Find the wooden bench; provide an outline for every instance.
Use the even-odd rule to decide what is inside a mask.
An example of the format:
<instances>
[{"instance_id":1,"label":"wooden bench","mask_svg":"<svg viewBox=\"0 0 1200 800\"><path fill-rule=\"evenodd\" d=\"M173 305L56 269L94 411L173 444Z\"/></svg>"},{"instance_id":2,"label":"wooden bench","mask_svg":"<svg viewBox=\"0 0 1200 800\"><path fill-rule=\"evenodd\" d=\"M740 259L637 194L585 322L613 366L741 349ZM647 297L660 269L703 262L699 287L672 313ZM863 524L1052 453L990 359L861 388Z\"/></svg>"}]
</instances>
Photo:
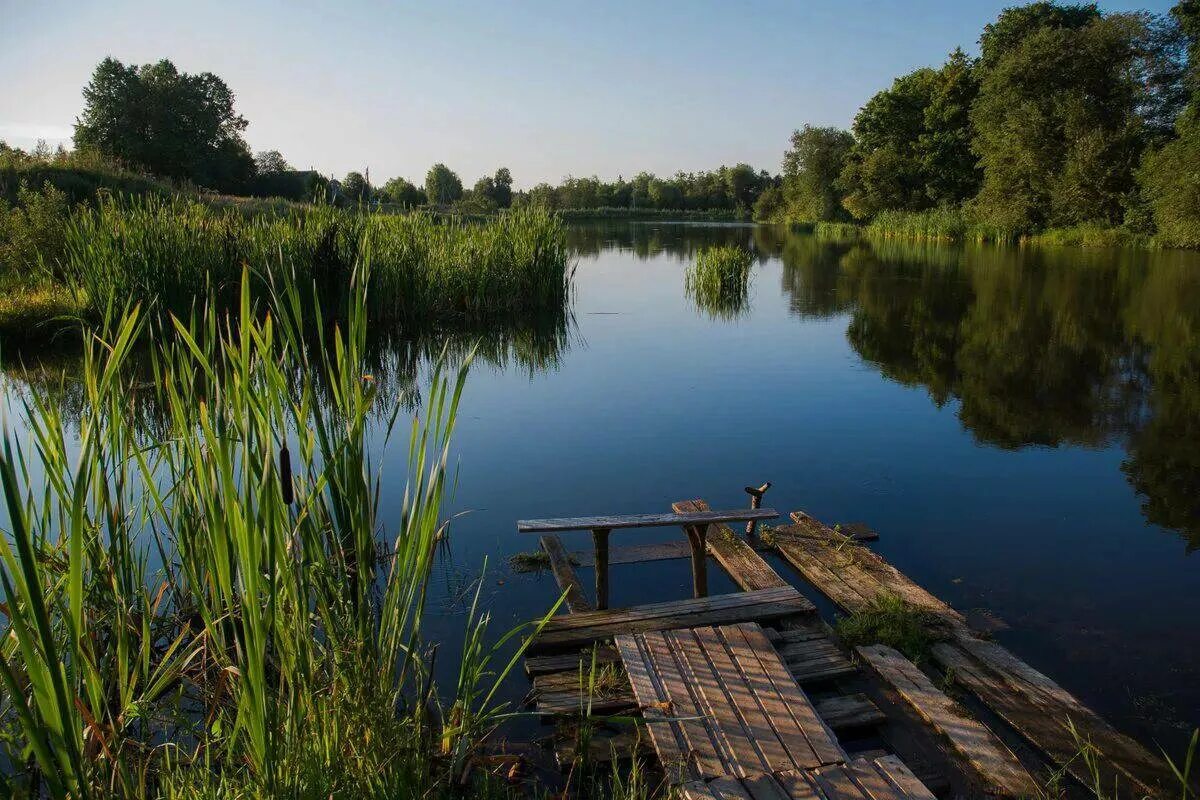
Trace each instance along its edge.
<instances>
[{"instance_id":1,"label":"wooden bench","mask_svg":"<svg viewBox=\"0 0 1200 800\"><path fill-rule=\"evenodd\" d=\"M516 523L519 533L540 534L588 530L593 533L594 553L596 608L602 610L607 608L609 591L609 535L611 531L661 527L682 527L691 547L694 596L698 598L707 596L706 536L709 525L730 522L754 522L779 518L779 513L772 509L750 508L724 511L700 511L688 513L670 513L521 520Z\"/></svg>"}]
</instances>

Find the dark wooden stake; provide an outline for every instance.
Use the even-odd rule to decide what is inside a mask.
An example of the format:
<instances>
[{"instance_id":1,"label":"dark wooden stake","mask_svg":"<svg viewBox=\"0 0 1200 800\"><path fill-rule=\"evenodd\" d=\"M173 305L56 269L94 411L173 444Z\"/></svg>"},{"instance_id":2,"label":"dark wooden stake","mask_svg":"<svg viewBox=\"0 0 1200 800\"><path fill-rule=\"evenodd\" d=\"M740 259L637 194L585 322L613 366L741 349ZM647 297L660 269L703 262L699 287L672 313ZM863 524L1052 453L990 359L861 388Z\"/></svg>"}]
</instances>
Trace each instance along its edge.
<instances>
[{"instance_id":1,"label":"dark wooden stake","mask_svg":"<svg viewBox=\"0 0 1200 800\"><path fill-rule=\"evenodd\" d=\"M597 610L603 610L608 607L609 591L609 552L608 539L610 530L606 528L597 528L592 531L594 543L595 561L595 582L596 604Z\"/></svg>"},{"instance_id":2,"label":"dark wooden stake","mask_svg":"<svg viewBox=\"0 0 1200 800\"><path fill-rule=\"evenodd\" d=\"M745 486L745 490L750 496L750 509L760 509L762 497L771 486L771 482L767 482L758 487ZM755 537L755 533L757 524L757 520L751 520L747 522L746 531L747 539L752 541Z\"/></svg>"},{"instance_id":3,"label":"dark wooden stake","mask_svg":"<svg viewBox=\"0 0 1200 800\"><path fill-rule=\"evenodd\" d=\"M707 577L707 561L706 538L707 526L690 526L684 529L688 537L692 552L692 566L694 597L699 598L708 596Z\"/></svg>"}]
</instances>

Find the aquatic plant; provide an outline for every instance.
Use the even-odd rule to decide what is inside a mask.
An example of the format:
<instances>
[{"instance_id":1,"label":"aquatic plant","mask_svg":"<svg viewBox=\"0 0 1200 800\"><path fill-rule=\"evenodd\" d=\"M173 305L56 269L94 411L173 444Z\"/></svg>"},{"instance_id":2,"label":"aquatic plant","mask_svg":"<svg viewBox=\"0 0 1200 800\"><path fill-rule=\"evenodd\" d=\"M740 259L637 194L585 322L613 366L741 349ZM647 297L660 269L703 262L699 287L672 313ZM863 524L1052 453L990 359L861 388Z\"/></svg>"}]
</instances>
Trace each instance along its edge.
<instances>
[{"instance_id":1,"label":"aquatic plant","mask_svg":"<svg viewBox=\"0 0 1200 800\"><path fill-rule=\"evenodd\" d=\"M687 294L700 308L716 318L732 319L746 311L749 306L748 285L753 258L750 252L742 247L731 245L719 245L706 248L698 252L695 261L688 269L685 276L685 289Z\"/></svg>"},{"instance_id":2,"label":"aquatic plant","mask_svg":"<svg viewBox=\"0 0 1200 800\"><path fill-rule=\"evenodd\" d=\"M251 267L251 292L255 298L268 299L271 284L296 283L306 299L315 291L326 309L343 308L356 263L369 254L372 266L366 311L372 321L418 326L483 324L537 314L565 316L571 283L570 259L561 222L552 214L539 209L513 210L481 226L419 214L404 216L369 213L323 206L289 208L283 213L244 213L178 197L109 199L75 213L67 227L64 275L94 319L108 308L139 302L146 313L186 318L210 300L223 309L236 305L243 267Z\"/></svg>"},{"instance_id":3,"label":"aquatic plant","mask_svg":"<svg viewBox=\"0 0 1200 800\"><path fill-rule=\"evenodd\" d=\"M434 370L422 411L410 424L404 514L392 527L379 517L379 478L366 443L367 422L380 398L363 371L370 269L363 261L349 275L350 298L343 324L320 334L320 349L305 348L306 305L294 283L272 297L270 315L253 306L250 274L244 270L232 319L214 310L154 331L153 382L141 381L127 368L134 343L153 322L136 306L89 336L79 376L85 397L79 419L69 426L52 396L35 389L17 407L28 440L4 432L0 471L6 525L0 544L5 623L0 640L0 786L5 796L93 797L289 797L441 796L488 780L470 769L474 755L507 711L495 690L523 652L519 628L490 644L488 615L472 606L457 684L447 697L435 685L421 633L429 574L445 528L440 509L449 484L448 448L467 374ZM147 431L130 411L149 392L164 411L157 430ZM385 558L376 549L381 530L391 538ZM386 411L385 437L396 421L399 406Z\"/></svg>"}]
</instances>

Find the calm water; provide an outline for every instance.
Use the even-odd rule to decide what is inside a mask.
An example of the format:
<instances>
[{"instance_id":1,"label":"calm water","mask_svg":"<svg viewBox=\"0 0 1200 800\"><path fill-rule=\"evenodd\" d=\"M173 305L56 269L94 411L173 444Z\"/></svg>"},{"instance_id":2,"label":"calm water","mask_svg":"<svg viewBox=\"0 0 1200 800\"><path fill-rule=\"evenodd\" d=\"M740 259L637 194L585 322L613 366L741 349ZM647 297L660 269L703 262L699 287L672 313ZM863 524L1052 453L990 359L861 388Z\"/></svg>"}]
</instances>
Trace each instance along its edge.
<instances>
[{"instance_id":1,"label":"calm water","mask_svg":"<svg viewBox=\"0 0 1200 800\"><path fill-rule=\"evenodd\" d=\"M456 440L462 475L451 509L470 512L452 525L452 552L437 577L438 608L453 612L486 556L490 565L485 589L493 615L505 623L535 616L556 594L551 577L513 574L504 563L510 554L536 548L536 538L516 534L517 518L666 510L673 500L702 496L716 508L745 505L744 485L773 481L767 503L781 510L804 509L828 523L865 522L882 534L876 549L921 584L961 609L987 609L1007 627L995 637L1133 733L1175 748L1200 720L1200 554L1200 461L1200 258L1186 254L835 244L766 228L622 223L571 228L578 264L573 333L549 365L477 366L469 382ZM684 271L698 247L715 242L741 242L756 249L748 310L733 319L710 315L684 296ZM614 605L685 597L691 590L687 561L613 567ZM453 642L461 622L452 613L435 617L436 632ZM393 447L384 482L400 484L403 452ZM617 545L659 540L674 532L621 534ZM591 546L583 533L565 535L572 550ZM714 592L733 587L715 576Z\"/></svg>"},{"instance_id":2,"label":"calm water","mask_svg":"<svg viewBox=\"0 0 1200 800\"><path fill-rule=\"evenodd\" d=\"M998 639L1132 733L1177 751L1200 720L1200 551L1200 462L1200 258L1198 254L980 248L838 243L756 227L618 223L570 228L578 262L572 326L541 336L527 329L491 346L470 375L454 443L461 476L447 512L460 512L435 578L428 636L444 641L443 669L453 666L470 590L487 558L484 594L498 630L542 614L558 593L550 576L513 573L507 557L537 548L536 538L516 534L517 518L668 510L672 501L702 496L715 507L745 506L744 485L773 481L766 503L782 511L803 509L828 523L864 522L882 534L875 548L915 580L962 610L989 610ZM699 247L720 242L744 244L757 252L747 306L738 315L710 313L685 296L684 272ZM612 603L619 605L687 597L691 588L688 562L684 560L612 567ZM403 492L405 447L398 435L385 450L378 436L386 521L398 521ZM373 367L383 387L402 390L411 362L384 349ZM681 536L661 531L613 534L618 546ZM709 571L712 592L734 589L716 569ZM587 549L590 536L565 534L570 549ZM506 686L513 700L528 689L522 675Z\"/></svg>"}]
</instances>

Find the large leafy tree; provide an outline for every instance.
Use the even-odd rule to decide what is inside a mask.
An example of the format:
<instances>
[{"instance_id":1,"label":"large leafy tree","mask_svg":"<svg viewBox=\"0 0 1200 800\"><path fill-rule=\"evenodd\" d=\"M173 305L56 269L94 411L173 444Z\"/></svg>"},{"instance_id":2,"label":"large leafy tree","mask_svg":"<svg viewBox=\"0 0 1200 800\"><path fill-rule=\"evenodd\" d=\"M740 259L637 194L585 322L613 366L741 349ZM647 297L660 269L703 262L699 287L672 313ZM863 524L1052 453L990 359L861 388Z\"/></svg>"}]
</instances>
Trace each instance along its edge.
<instances>
[{"instance_id":1,"label":"large leafy tree","mask_svg":"<svg viewBox=\"0 0 1200 800\"><path fill-rule=\"evenodd\" d=\"M1149 204L1156 232L1166 243L1179 246L1200 247L1200 133L1200 0L1184 0L1172 8L1171 14L1185 38L1188 68L1183 85L1190 94L1190 103L1178 119L1175 138L1160 149L1147 154L1139 173L1142 195Z\"/></svg>"},{"instance_id":2,"label":"large leafy tree","mask_svg":"<svg viewBox=\"0 0 1200 800\"><path fill-rule=\"evenodd\" d=\"M941 69L922 68L897 79L889 89L879 92L862 107L853 124L855 143L842 176L846 207L856 218L868 218L885 209L917 211L940 205L956 205L974 195L979 186L979 172L971 146L972 133L968 111L978 91L972 63L961 50L955 50Z\"/></svg>"},{"instance_id":3,"label":"large leafy tree","mask_svg":"<svg viewBox=\"0 0 1200 800\"><path fill-rule=\"evenodd\" d=\"M1091 221L1120 223L1133 183L1133 172L1145 142L1146 129L1138 112L1144 96L1136 77L1146 31L1146 17L1132 14L1101 15L1095 5L1068 5L1041 2L1005 10L996 21L987 26L980 40L979 95L970 114L975 129L974 148L983 169L983 183L974 208L984 220L1009 229L1024 230L1045 225L1069 225Z\"/></svg>"},{"instance_id":4,"label":"large leafy tree","mask_svg":"<svg viewBox=\"0 0 1200 800\"><path fill-rule=\"evenodd\" d=\"M390 202L409 207L420 205L426 202L424 191L409 181L401 177L395 177L386 182L381 191L384 197Z\"/></svg>"},{"instance_id":5,"label":"large leafy tree","mask_svg":"<svg viewBox=\"0 0 1200 800\"><path fill-rule=\"evenodd\" d=\"M501 208L506 208L512 205L512 185L513 181L510 170L506 167L501 167L496 172L493 178L493 193L490 198Z\"/></svg>"},{"instance_id":6,"label":"large leafy tree","mask_svg":"<svg viewBox=\"0 0 1200 800\"><path fill-rule=\"evenodd\" d=\"M85 107L75 125L74 141L77 149L90 150L158 175L225 191L238 191L254 175L254 161L241 134L248 122L235 111L233 93L223 80L209 72L190 74L181 72L168 60L142 65L126 65L110 56L99 64L84 91Z\"/></svg>"},{"instance_id":7,"label":"large leafy tree","mask_svg":"<svg viewBox=\"0 0 1200 800\"><path fill-rule=\"evenodd\" d=\"M463 193L463 186L459 176L442 163L437 163L428 171L425 181L425 191L429 202L436 205L447 205L461 198Z\"/></svg>"},{"instance_id":8,"label":"large leafy tree","mask_svg":"<svg viewBox=\"0 0 1200 800\"><path fill-rule=\"evenodd\" d=\"M832 127L816 127L805 125L802 129L794 132L791 138L791 147L785 154L783 164L783 190L788 216L795 221L813 222L835 220L844 215L838 181L854 141L850 132Z\"/></svg>"}]
</instances>

